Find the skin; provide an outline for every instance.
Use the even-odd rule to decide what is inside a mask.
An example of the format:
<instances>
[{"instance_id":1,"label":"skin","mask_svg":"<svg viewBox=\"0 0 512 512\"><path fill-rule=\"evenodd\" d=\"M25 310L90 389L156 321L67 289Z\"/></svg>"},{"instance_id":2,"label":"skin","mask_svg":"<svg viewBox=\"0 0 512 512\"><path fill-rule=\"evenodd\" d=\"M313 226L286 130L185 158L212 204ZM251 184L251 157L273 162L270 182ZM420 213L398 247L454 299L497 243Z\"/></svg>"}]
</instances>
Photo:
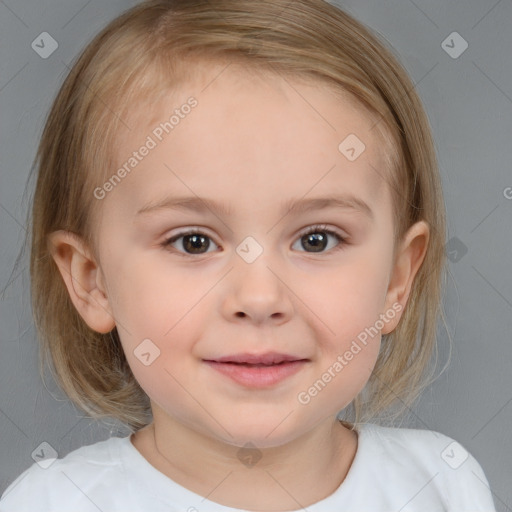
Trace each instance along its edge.
<instances>
[{"instance_id":1,"label":"skin","mask_svg":"<svg viewBox=\"0 0 512 512\"><path fill-rule=\"evenodd\" d=\"M393 259L393 226L391 197L385 177L383 146L368 116L349 99L341 100L322 84L277 77L256 78L231 67L211 65L202 75L163 98L150 112L146 109L133 110L130 126L135 128L120 139L117 155L120 165L172 111L193 95L199 103L101 203L101 215L95 227L98 243L96 260L80 238L59 230L51 235L53 254L77 311L92 329L103 333L117 327L126 356L136 378L151 400L154 422L132 436L132 443L154 467L183 486L224 505L251 510L296 510L314 503L334 492L345 478L357 450L357 434L336 421L336 414L353 400L369 379L379 353L381 334L374 337L307 405L299 403L297 395L312 386L361 333L395 305L405 307L414 277L423 261L428 241L428 226L421 221L410 228ZM260 353L269 351L292 354L310 360L298 373L267 389L246 388L209 368L202 360L241 352ZM363 199L373 210L373 220L356 210L333 208L288 214L280 202L348 193ZM161 209L137 215L138 210L149 203L176 196L197 196L224 202L231 210L230 215ZM207 254L187 255L180 238L171 246L163 245L167 238L197 226L211 241ZM329 246L322 252L313 252L301 234L304 228L321 224L338 232L345 242L329 235ZM364 142L366 150L352 163L337 148L351 132ZM160 349L160 356L147 367L133 354L136 347L147 337ZM235 250L247 236L253 237L264 251L253 263L246 263ZM241 463L236 452L250 441L262 457L252 468ZM402 315L400 311L382 328L381 335L392 331Z\"/></svg>"}]
</instances>

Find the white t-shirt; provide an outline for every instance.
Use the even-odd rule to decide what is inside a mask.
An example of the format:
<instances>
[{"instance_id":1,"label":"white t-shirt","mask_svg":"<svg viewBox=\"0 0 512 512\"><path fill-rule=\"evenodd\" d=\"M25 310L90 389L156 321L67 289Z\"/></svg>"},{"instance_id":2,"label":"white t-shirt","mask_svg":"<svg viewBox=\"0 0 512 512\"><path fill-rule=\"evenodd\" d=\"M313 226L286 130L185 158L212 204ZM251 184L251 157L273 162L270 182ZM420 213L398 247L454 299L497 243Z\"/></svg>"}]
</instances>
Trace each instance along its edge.
<instances>
[{"instance_id":1,"label":"white t-shirt","mask_svg":"<svg viewBox=\"0 0 512 512\"><path fill-rule=\"evenodd\" d=\"M439 511L462 512L496 512L487 480L478 462L459 444L448 437L434 431L383 427L368 423L358 429L358 448L353 462L345 479L334 493L306 508L310 512L386 512ZM242 510L221 505L203 498L178 484L153 467L136 449L128 437L114 438L77 449L44 469L36 462L17 478L5 491L0 502L0 512L233 512Z\"/></svg>"}]
</instances>

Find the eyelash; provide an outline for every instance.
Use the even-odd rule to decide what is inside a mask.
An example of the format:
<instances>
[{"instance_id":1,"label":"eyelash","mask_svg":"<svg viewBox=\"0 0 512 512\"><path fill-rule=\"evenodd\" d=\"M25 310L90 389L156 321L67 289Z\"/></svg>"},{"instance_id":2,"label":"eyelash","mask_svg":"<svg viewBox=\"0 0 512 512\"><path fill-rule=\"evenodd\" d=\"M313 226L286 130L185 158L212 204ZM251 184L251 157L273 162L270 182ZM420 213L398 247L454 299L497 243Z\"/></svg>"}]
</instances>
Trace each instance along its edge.
<instances>
[{"instance_id":1,"label":"eyelash","mask_svg":"<svg viewBox=\"0 0 512 512\"><path fill-rule=\"evenodd\" d=\"M308 254L316 254L333 253L343 249L348 244L347 239L335 231L327 228L323 225L314 225L299 234L298 239L313 233L324 233L333 236L337 239L338 243L336 246L326 251L322 251L318 253L313 252L299 251ZM204 232L197 228L192 228L188 230L177 234L163 241L161 245L163 248L169 250L170 245L183 237L191 235L203 235L211 240L213 239L204 233ZM171 248L172 252L175 252L184 257L190 257L201 256L208 253L194 255Z\"/></svg>"}]
</instances>

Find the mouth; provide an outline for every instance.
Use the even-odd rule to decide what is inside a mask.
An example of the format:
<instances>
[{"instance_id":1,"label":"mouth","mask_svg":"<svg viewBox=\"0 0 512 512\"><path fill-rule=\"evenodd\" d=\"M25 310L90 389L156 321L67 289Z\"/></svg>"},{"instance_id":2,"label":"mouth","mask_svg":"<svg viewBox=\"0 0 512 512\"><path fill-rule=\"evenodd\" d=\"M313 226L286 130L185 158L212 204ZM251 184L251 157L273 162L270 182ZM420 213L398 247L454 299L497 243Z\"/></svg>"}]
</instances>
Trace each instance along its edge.
<instances>
[{"instance_id":1,"label":"mouth","mask_svg":"<svg viewBox=\"0 0 512 512\"><path fill-rule=\"evenodd\" d=\"M292 355L272 352L261 354L247 354L249 353L231 355L213 359L207 359L203 361L213 369L241 385L250 388L263 388L275 385L290 377L302 369L310 360Z\"/></svg>"},{"instance_id":2,"label":"mouth","mask_svg":"<svg viewBox=\"0 0 512 512\"><path fill-rule=\"evenodd\" d=\"M261 354L256 354L244 353L226 356L210 360L212 361L222 363L227 363L251 365L269 366L293 361L306 360L303 358L292 355L273 352L268 352Z\"/></svg>"}]
</instances>

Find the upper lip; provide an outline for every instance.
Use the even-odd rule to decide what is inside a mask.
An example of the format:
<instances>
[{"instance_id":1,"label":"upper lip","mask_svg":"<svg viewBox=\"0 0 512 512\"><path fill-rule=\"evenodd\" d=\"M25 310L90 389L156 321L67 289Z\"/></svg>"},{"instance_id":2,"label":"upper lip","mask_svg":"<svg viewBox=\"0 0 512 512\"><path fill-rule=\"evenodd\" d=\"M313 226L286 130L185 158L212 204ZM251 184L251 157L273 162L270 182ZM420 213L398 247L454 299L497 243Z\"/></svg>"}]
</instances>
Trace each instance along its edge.
<instances>
[{"instance_id":1,"label":"upper lip","mask_svg":"<svg viewBox=\"0 0 512 512\"><path fill-rule=\"evenodd\" d=\"M267 353L257 354L245 353L235 354L207 360L208 361L223 363L236 363L241 364L245 363L250 364L277 364L282 362L297 361L304 360L306 359L294 355L272 352L265 352Z\"/></svg>"}]
</instances>

